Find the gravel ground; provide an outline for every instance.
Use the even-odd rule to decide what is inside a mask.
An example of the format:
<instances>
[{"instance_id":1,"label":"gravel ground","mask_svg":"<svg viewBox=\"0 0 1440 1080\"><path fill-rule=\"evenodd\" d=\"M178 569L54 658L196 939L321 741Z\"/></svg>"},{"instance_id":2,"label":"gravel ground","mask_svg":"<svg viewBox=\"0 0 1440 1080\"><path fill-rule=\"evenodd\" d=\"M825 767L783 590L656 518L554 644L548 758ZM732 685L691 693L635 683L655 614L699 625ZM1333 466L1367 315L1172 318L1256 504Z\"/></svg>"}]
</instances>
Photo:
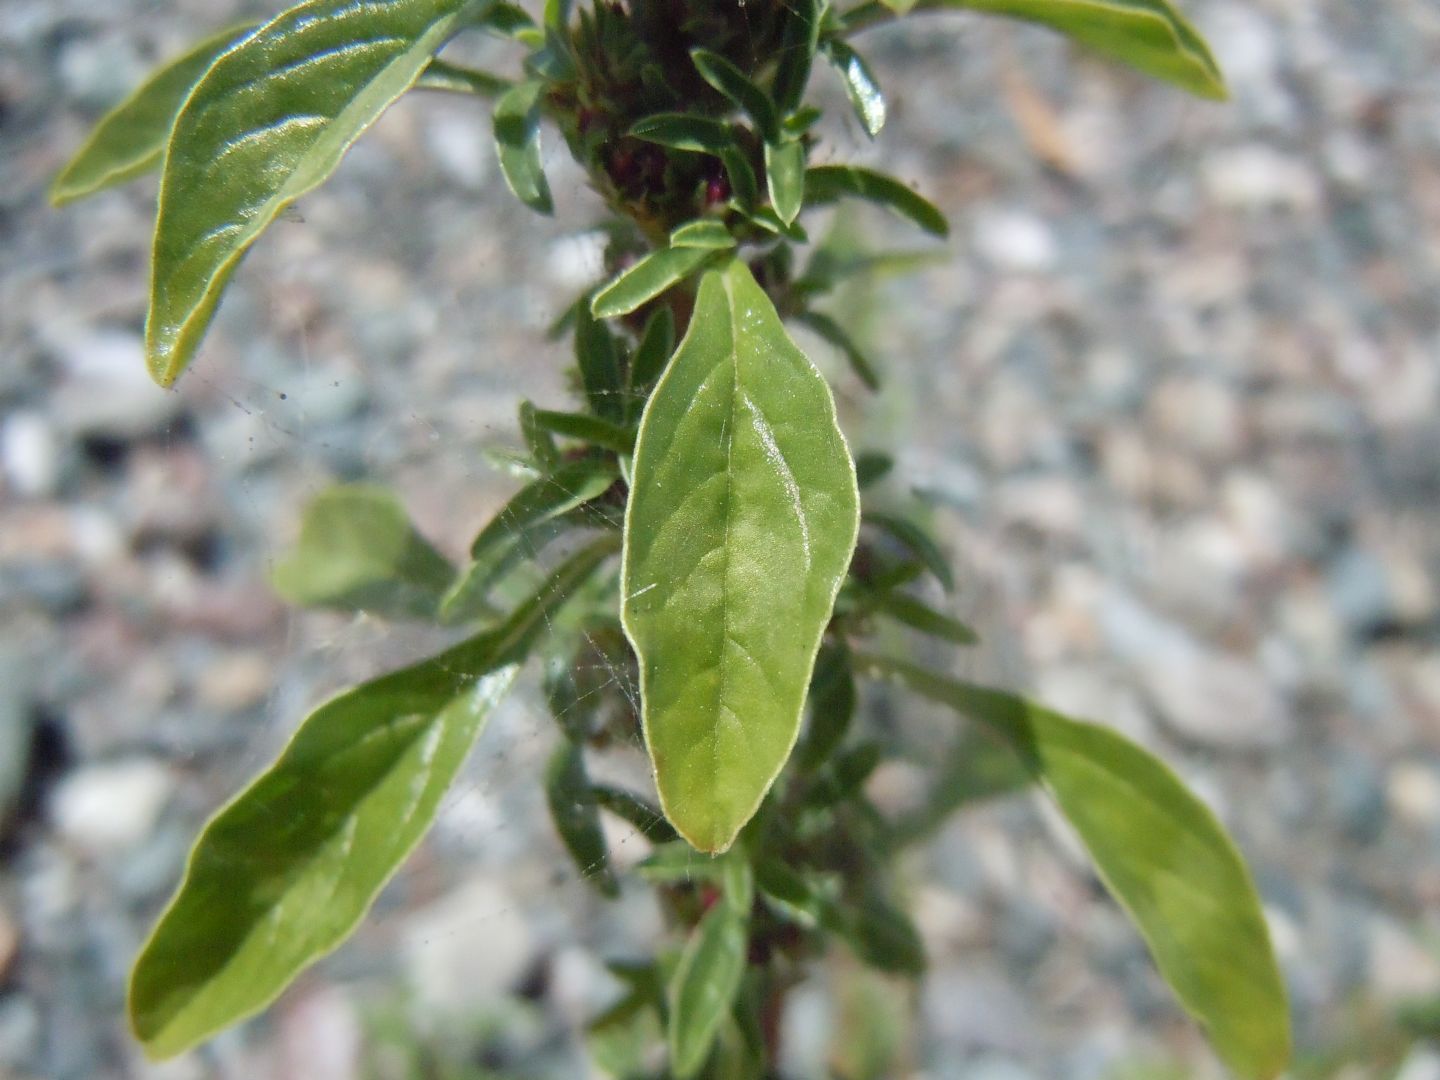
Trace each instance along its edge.
<instances>
[{"instance_id":1,"label":"gravel ground","mask_svg":"<svg viewBox=\"0 0 1440 1080\"><path fill-rule=\"evenodd\" d=\"M831 129L834 156L882 162L936 197L955 235L926 270L849 298L844 311L887 369L888 387L875 404L834 364L847 427L858 446L905 440L900 467L963 570L959 608L988 638L964 667L1126 732L1165 755L1223 816L1254 863L1292 992L1301 1046L1349 1076L1440 1077L1440 1045L1404 1033L1388 1018L1440 993L1440 12L1429 0L1190 0L1231 79L1234 101L1207 105L1083 59L1043 32L958 16L874 34L870 52L892 99L892 123L873 146L844 122ZM270 231L239 273L199 362L170 394L147 383L140 342L153 180L52 212L42 191L94 118L158 60L237 12L221 0L6 0L0 7L0 985L0 1078L405 1076L405 1062L483 1051L524 1076L580 1076L574 1030L609 987L586 946L643 947L657 921L640 894L607 908L569 876L530 780L551 742L532 692L502 709L428 842L357 937L255 1023L163 1068L142 1063L119 1018L125 972L199 822L267 758L317 697L435 643L423 630L284 610L265 583L306 498L337 477L393 483L428 535L454 554L512 485L483 452L511 441L517 398L561 401L565 355L543 328L596 268L595 203L559 152L548 155L560 213L549 222L525 214L499 184L483 115L467 102L418 96L393 109L326 187ZM1217 1069L1049 814L1021 799L958 817L911 868L915 906L933 959L905 1076L1001 1078L1214 1075ZM826 1032L840 1023L816 984L790 1015L795 1075L814 1075ZM854 220L878 244L916 246L898 226L862 214ZM877 798L904 797L904 772L882 775Z\"/></svg>"}]
</instances>

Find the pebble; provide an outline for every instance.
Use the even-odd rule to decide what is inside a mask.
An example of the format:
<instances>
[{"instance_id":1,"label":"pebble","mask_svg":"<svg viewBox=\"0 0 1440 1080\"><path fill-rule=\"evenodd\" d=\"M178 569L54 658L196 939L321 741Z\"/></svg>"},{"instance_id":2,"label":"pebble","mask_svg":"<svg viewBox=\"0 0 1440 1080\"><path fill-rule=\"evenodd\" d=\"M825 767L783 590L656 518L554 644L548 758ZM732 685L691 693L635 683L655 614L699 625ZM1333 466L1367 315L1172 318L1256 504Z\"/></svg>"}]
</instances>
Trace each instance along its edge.
<instances>
[{"instance_id":1,"label":"pebble","mask_svg":"<svg viewBox=\"0 0 1440 1080\"><path fill-rule=\"evenodd\" d=\"M973 241L977 252L1000 269L1020 273L1043 273L1053 269L1059 258L1058 244L1050 227L1035 214L1020 209L995 209L982 212L974 222Z\"/></svg>"},{"instance_id":2,"label":"pebble","mask_svg":"<svg viewBox=\"0 0 1440 1080\"><path fill-rule=\"evenodd\" d=\"M73 438L98 437L130 440L161 430L178 415L183 401L177 392L162 389L151 380L145 367L143 341L138 335L116 330L94 330L76 334L65 340L61 363L68 373L50 395L50 413L60 431Z\"/></svg>"},{"instance_id":3,"label":"pebble","mask_svg":"<svg viewBox=\"0 0 1440 1080\"><path fill-rule=\"evenodd\" d=\"M52 425L44 414L36 412L15 412L5 420L0 430L0 469L14 493L26 498L45 498L56 494L61 473L59 441Z\"/></svg>"},{"instance_id":4,"label":"pebble","mask_svg":"<svg viewBox=\"0 0 1440 1080\"><path fill-rule=\"evenodd\" d=\"M1440 768L1420 761L1399 761L1392 766L1386 779L1386 795L1391 812L1401 821L1413 827L1440 832Z\"/></svg>"},{"instance_id":5,"label":"pebble","mask_svg":"<svg viewBox=\"0 0 1440 1080\"><path fill-rule=\"evenodd\" d=\"M401 932L401 959L419 1006L444 1018L472 1015L509 991L532 963L534 946L522 903L495 879L475 875L443 897L407 915Z\"/></svg>"},{"instance_id":6,"label":"pebble","mask_svg":"<svg viewBox=\"0 0 1440 1080\"><path fill-rule=\"evenodd\" d=\"M1202 174L1208 194L1220 206L1234 210L1255 211L1277 208L1300 214L1312 213L1321 202L1320 187L1314 174L1304 163L1266 144L1248 144L1214 152L1201 164Z\"/></svg>"},{"instance_id":7,"label":"pebble","mask_svg":"<svg viewBox=\"0 0 1440 1080\"><path fill-rule=\"evenodd\" d=\"M203 709L224 713L235 713L249 709L263 702L274 687L276 674L273 662L263 652L247 650L223 655L204 667L195 686L195 702Z\"/></svg>"},{"instance_id":8,"label":"pebble","mask_svg":"<svg viewBox=\"0 0 1440 1080\"><path fill-rule=\"evenodd\" d=\"M149 836L175 789L175 779L170 769L161 761L151 758L133 758L109 763L89 765L70 773L54 791L51 802L51 818L59 834L86 853L97 855L121 853L134 847Z\"/></svg>"}]
</instances>

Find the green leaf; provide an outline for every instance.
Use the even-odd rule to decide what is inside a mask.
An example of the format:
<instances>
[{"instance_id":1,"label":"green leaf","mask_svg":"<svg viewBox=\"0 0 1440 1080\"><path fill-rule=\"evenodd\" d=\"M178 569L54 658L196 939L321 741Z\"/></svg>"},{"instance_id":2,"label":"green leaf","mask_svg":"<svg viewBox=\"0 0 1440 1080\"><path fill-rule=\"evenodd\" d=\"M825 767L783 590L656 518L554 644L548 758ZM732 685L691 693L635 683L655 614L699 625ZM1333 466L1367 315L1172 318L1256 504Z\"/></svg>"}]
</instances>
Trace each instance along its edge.
<instances>
[{"instance_id":1,"label":"green leaf","mask_svg":"<svg viewBox=\"0 0 1440 1080\"><path fill-rule=\"evenodd\" d=\"M613 460L586 458L564 463L555 472L531 483L514 496L475 537L470 550L472 559L479 560L513 537L518 531L559 516L596 498L610 488L618 474Z\"/></svg>"},{"instance_id":2,"label":"green leaf","mask_svg":"<svg viewBox=\"0 0 1440 1080\"><path fill-rule=\"evenodd\" d=\"M595 785L594 792L599 806L615 815L635 828L653 844L665 844L675 842L678 837L659 809L632 792L604 785Z\"/></svg>"},{"instance_id":3,"label":"green leaf","mask_svg":"<svg viewBox=\"0 0 1440 1080\"><path fill-rule=\"evenodd\" d=\"M575 345L577 364L586 396L595 415L607 421L621 421L625 412L622 388L620 350L613 334L583 306L576 314Z\"/></svg>"},{"instance_id":4,"label":"green leaf","mask_svg":"<svg viewBox=\"0 0 1440 1080\"><path fill-rule=\"evenodd\" d=\"M609 539L580 552L502 624L432 658L343 693L308 716L275 764L215 816L202 832L188 861L183 881L141 952L130 981L129 1008L133 1029L150 1057L168 1059L268 1005L303 968L338 945L353 930L379 891L422 836L496 699L508 688L520 660L554 613L616 547Z\"/></svg>"},{"instance_id":5,"label":"green leaf","mask_svg":"<svg viewBox=\"0 0 1440 1080\"><path fill-rule=\"evenodd\" d=\"M766 143L779 143L781 139L779 116L775 104L766 93L725 57L706 49L698 48L691 50L692 61L704 80L750 118Z\"/></svg>"},{"instance_id":6,"label":"green leaf","mask_svg":"<svg viewBox=\"0 0 1440 1080\"><path fill-rule=\"evenodd\" d=\"M642 397L647 395L651 386L661 375L674 350L675 321L673 312L667 307L661 307L650 317L635 351L630 370L630 377L632 397Z\"/></svg>"},{"instance_id":7,"label":"green leaf","mask_svg":"<svg viewBox=\"0 0 1440 1080\"><path fill-rule=\"evenodd\" d=\"M1127 64L1144 73L1172 83L1200 97L1223 101L1228 95L1222 74L1204 39L1168 0L947 0L944 5L1009 16L1046 25L1107 56Z\"/></svg>"},{"instance_id":8,"label":"green leaf","mask_svg":"<svg viewBox=\"0 0 1440 1080\"><path fill-rule=\"evenodd\" d=\"M886 103L877 81L862 57L844 41L837 38L827 40L822 47L823 54L840 75L853 109L864 130L872 138L882 130L887 116Z\"/></svg>"},{"instance_id":9,"label":"green leaf","mask_svg":"<svg viewBox=\"0 0 1440 1080\"><path fill-rule=\"evenodd\" d=\"M663 248L647 254L603 288L594 297L591 308L596 318L615 318L632 312L664 292L696 270L714 255L713 249L687 246Z\"/></svg>"},{"instance_id":10,"label":"green leaf","mask_svg":"<svg viewBox=\"0 0 1440 1080\"><path fill-rule=\"evenodd\" d=\"M566 739L553 753L546 771L545 788L547 801L556 829L580 874L607 897L619 896L619 886L608 864L608 849L599 821L598 804L585 767L582 747Z\"/></svg>"},{"instance_id":11,"label":"green leaf","mask_svg":"<svg viewBox=\"0 0 1440 1080\"><path fill-rule=\"evenodd\" d=\"M730 125L718 120L682 113L661 113L650 116L635 123L628 132L631 136L673 149L719 156L736 144Z\"/></svg>"},{"instance_id":12,"label":"green leaf","mask_svg":"<svg viewBox=\"0 0 1440 1080\"><path fill-rule=\"evenodd\" d=\"M353 3L349 0L307 0L264 25L213 63L183 105L171 135L160 190L146 335L147 360L153 377L163 385L170 385L190 360L212 318L221 293L244 253L283 209L327 179L349 147L415 80L447 39L486 9L487 0L393 0L383 5Z\"/></svg>"},{"instance_id":13,"label":"green leaf","mask_svg":"<svg viewBox=\"0 0 1440 1080\"><path fill-rule=\"evenodd\" d=\"M551 434L535 421L536 408L531 401L521 401L518 411L518 420L522 437L535 464L541 471L548 471L557 467L560 461L560 456Z\"/></svg>"},{"instance_id":14,"label":"green leaf","mask_svg":"<svg viewBox=\"0 0 1440 1080\"><path fill-rule=\"evenodd\" d=\"M740 146L733 145L723 149L719 155L726 171L734 197L733 202L743 210L755 208L759 198L759 186L754 169Z\"/></svg>"},{"instance_id":15,"label":"green leaf","mask_svg":"<svg viewBox=\"0 0 1440 1080\"><path fill-rule=\"evenodd\" d=\"M821 924L826 914L827 900L819 895L803 875L774 856L760 859L755 866L755 883L766 903L787 919L810 929Z\"/></svg>"},{"instance_id":16,"label":"green leaf","mask_svg":"<svg viewBox=\"0 0 1440 1080\"><path fill-rule=\"evenodd\" d=\"M431 59L415 83L415 89L444 91L487 98L501 96L514 85L505 79L486 72L457 65L437 59ZM510 6L497 4L493 12Z\"/></svg>"},{"instance_id":17,"label":"green leaf","mask_svg":"<svg viewBox=\"0 0 1440 1080\"><path fill-rule=\"evenodd\" d=\"M734 848L720 859L722 892L728 905L738 912L749 912L753 903L755 886L753 872L747 853L740 848Z\"/></svg>"},{"instance_id":18,"label":"green leaf","mask_svg":"<svg viewBox=\"0 0 1440 1080\"><path fill-rule=\"evenodd\" d=\"M697 853L693 847L682 841L658 845L652 853L636 865L636 871L643 879L655 883L673 884L699 882L720 882L720 861Z\"/></svg>"},{"instance_id":19,"label":"green leaf","mask_svg":"<svg viewBox=\"0 0 1440 1080\"><path fill-rule=\"evenodd\" d=\"M893 659L857 656L857 667L986 723L1015 747L1033 774L1045 784L1087 848L1102 879L1139 928L1160 971L1186 1009L1206 1027L1219 1054L1235 1072L1245 1077L1272 1078L1284 1069L1291 1053L1286 991L1274 959L1260 902L1246 865L1215 816L1161 762L1109 729L1068 719L1014 695L947 678Z\"/></svg>"},{"instance_id":20,"label":"green leaf","mask_svg":"<svg viewBox=\"0 0 1440 1080\"><path fill-rule=\"evenodd\" d=\"M924 634L961 645L974 645L980 641L975 631L961 622L931 608L911 596L891 591L885 591L867 598L865 605L869 609L888 616Z\"/></svg>"},{"instance_id":21,"label":"green leaf","mask_svg":"<svg viewBox=\"0 0 1440 1080\"><path fill-rule=\"evenodd\" d=\"M880 481L894 469L894 459L887 454L875 451L866 451L859 454L856 459L857 482L862 490Z\"/></svg>"},{"instance_id":22,"label":"green leaf","mask_svg":"<svg viewBox=\"0 0 1440 1080\"><path fill-rule=\"evenodd\" d=\"M802 143L795 140L776 144L766 143L764 150L767 184L772 206L780 220L788 227L794 221L803 206L805 188L805 149Z\"/></svg>"},{"instance_id":23,"label":"green leaf","mask_svg":"<svg viewBox=\"0 0 1440 1080\"><path fill-rule=\"evenodd\" d=\"M903 546L924 563L926 567L947 591L953 591L955 582L948 560L935 541L925 530L910 520L888 514L866 511L863 519L865 524L881 530Z\"/></svg>"},{"instance_id":24,"label":"green leaf","mask_svg":"<svg viewBox=\"0 0 1440 1080\"><path fill-rule=\"evenodd\" d=\"M935 206L897 179L881 173L855 166L839 165L823 165L807 169L805 176L805 200L817 204L832 202L842 197L855 197L876 203L909 220L930 234L942 238L948 236L948 225L943 215Z\"/></svg>"},{"instance_id":25,"label":"green leaf","mask_svg":"<svg viewBox=\"0 0 1440 1080\"><path fill-rule=\"evenodd\" d=\"M712 907L692 933L668 988L669 1012L667 1030L671 1073L678 1080L695 1076L706 1062L721 1023L729 1015L746 967L748 919L722 900Z\"/></svg>"},{"instance_id":26,"label":"green leaf","mask_svg":"<svg viewBox=\"0 0 1440 1080\"><path fill-rule=\"evenodd\" d=\"M873 897L863 903L844 925L844 937L859 959L871 967L884 972L913 976L924 974L926 959L923 943L917 930L908 915L887 901Z\"/></svg>"},{"instance_id":27,"label":"green leaf","mask_svg":"<svg viewBox=\"0 0 1440 1080\"><path fill-rule=\"evenodd\" d=\"M848 648L842 643L829 642L823 645L818 655L808 694L809 724L796 750L797 765L803 771L812 771L827 762L849 730L856 707L856 692Z\"/></svg>"},{"instance_id":28,"label":"green leaf","mask_svg":"<svg viewBox=\"0 0 1440 1080\"><path fill-rule=\"evenodd\" d=\"M588 414L536 409L533 415L535 424L541 429L564 437L573 438L621 454L629 454L635 445L635 430Z\"/></svg>"},{"instance_id":29,"label":"green leaf","mask_svg":"<svg viewBox=\"0 0 1440 1080\"><path fill-rule=\"evenodd\" d=\"M781 113L791 113L799 107L802 101L819 41L821 22L818 0L793 0L783 8L785 21L779 53L779 64L773 86L773 99Z\"/></svg>"},{"instance_id":30,"label":"green leaf","mask_svg":"<svg viewBox=\"0 0 1440 1080\"><path fill-rule=\"evenodd\" d=\"M537 80L521 83L506 91L497 101L493 115L493 128L501 170L510 189L524 204L539 213L548 215L553 213L553 202L542 164L540 122L541 118L540 99L545 84Z\"/></svg>"},{"instance_id":31,"label":"green leaf","mask_svg":"<svg viewBox=\"0 0 1440 1080\"><path fill-rule=\"evenodd\" d=\"M736 240L724 223L711 217L689 222L678 227L670 233L669 242L672 248L694 248L712 250L727 250L736 247Z\"/></svg>"},{"instance_id":32,"label":"green leaf","mask_svg":"<svg viewBox=\"0 0 1440 1080\"><path fill-rule=\"evenodd\" d=\"M144 83L101 119L83 146L54 180L49 192L50 202L57 207L136 177L159 165L176 116L191 90L217 56L255 28L254 22L228 28L203 40L182 55L156 70Z\"/></svg>"},{"instance_id":33,"label":"green leaf","mask_svg":"<svg viewBox=\"0 0 1440 1080\"><path fill-rule=\"evenodd\" d=\"M434 614L455 570L413 527L403 507L389 491L368 485L340 485L316 495L305 510L297 547L279 561L272 573L272 583L282 598L295 605L365 611L391 617L426 617Z\"/></svg>"},{"instance_id":34,"label":"green leaf","mask_svg":"<svg viewBox=\"0 0 1440 1080\"><path fill-rule=\"evenodd\" d=\"M792 750L819 642L854 548L859 508L854 473L827 384L785 333L772 305L742 262L736 261L703 277L689 329L645 408L635 452L622 583L622 618L640 663L645 732L663 807L680 834L701 850L724 851L754 812Z\"/></svg>"},{"instance_id":35,"label":"green leaf","mask_svg":"<svg viewBox=\"0 0 1440 1080\"><path fill-rule=\"evenodd\" d=\"M840 351L844 355L852 370L865 386L873 392L877 392L881 387L880 379L869 359L844 329L832 317L820 312L809 310L797 314L797 319L815 331L820 337Z\"/></svg>"}]
</instances>

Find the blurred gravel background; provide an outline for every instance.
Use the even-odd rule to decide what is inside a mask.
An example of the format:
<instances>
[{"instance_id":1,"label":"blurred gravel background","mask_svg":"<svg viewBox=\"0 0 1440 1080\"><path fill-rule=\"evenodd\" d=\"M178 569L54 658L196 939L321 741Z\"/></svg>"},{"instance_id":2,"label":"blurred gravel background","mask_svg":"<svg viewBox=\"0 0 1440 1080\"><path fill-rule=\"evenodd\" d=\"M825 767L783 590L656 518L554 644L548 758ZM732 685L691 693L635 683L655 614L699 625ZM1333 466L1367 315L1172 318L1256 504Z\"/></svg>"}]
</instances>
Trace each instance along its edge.
<instances>
[{"instance_id":1,"label":"blurred gravel background","mask_svg":"<svg viewBox=\"0 0 1440 1080\"><path fill-rule=\"evenodd\" d=\"M868 49L892 101L892 122L875 145L837 119L825 154L881 162L936 198L955 226L938 262L844 305L889 376L875 405L826 352L857 447L903 440L900 479L923 494L963 574L959 605L989 641L964 667L1117 727L1166 755L1218 810L1254 863L1292 990L1305 1075L1440 1077L1440 903L1440 6L1431 0L1187 0L1231 79L1233 103L1209 105L1080 57L1046 32L970 17L931 18L871 35ZM200 361L171 394L147 382L140 347L154 179L53 212L43 190L93 121L160 59L234 16L271 10L216 0L0 1L0 1038L0 1077L88 1080L115 1077L579 1076L579 1022L612 988L587 947L644 947L657 923L640 894L607 908L570 877L531 780L551 743L532 692L498 715L435 833L358 936L257 1022L163 1068L143 1063L120 1020L124 976L145 929L172 887L196 825L266 759L319 695L432 644L424 631L282 610L265 581L307 498L336 477L391 482L436 543L455 554L512 485L480 452L511 442L518 396L560 402L566 357L543 327L597 270L596 203L560 150L548 153L559 216L536 220L502 190L481 107L437 96L407 98L356 149L335 179L269 232L238 274ZM1150 971L1141 946L1038 804L1021 798L957 818L914 865L912 894L935 969L916 999L919 1027L896 1075L998 1079L1216 1075L1208 1052ZM795 1076L818 1075L827 1032L842 1024L822 990L799 993L790 1021ZM878 246L917 246L916 237L865 211L853 219ZM878 777L876 798L903 800L910 777L900 768ZM831 75L816 72L821 97L839 101ZM641 844L617 831L622 858Z\"/></svg>"}]
</instances>

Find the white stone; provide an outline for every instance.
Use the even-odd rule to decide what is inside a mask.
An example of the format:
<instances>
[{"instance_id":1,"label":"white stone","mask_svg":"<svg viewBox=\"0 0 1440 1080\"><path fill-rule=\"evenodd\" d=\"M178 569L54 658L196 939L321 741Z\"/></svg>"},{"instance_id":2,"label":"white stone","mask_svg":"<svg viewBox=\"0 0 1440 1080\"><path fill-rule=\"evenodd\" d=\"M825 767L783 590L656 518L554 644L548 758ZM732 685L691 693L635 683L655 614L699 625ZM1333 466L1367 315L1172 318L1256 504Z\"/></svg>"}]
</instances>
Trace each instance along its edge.
<instances>
[{"instance_id":1,"label":"white stone","mask_svg":"<svg viewBox=\"0 0 1440 1080\"><path fill-rule=\"evenodd\" d=\"M139 335L113 329L56 335L62 337L60 361L67 373L52 397L53 413L61 430L72 435L99 435L123 438L139 436L159 428L179 410L182 401L177 393L162 389L148 377L142 341Z\"/></svg>"},{"instance_id":2,"label":"white stone","mask_svg":"<svg viewBox=\"0 0 1440 1080\"><path fill-rule=\"evenodd\" d=\"M532 935L518 900L496 881L483 877L474 877L440 899L408 916L401 934L404 965L419 1008L443 1015L471 1015L505 993L522 975L532 960Z\"/></svg>"},{"instance_id":3,"label":"white stone","mask_svg":"<svg viewBox=\"0 0 1440 1080\"><path fill-rule=\"evenodd\" d=\"M16 494L27 497L47 497L55 492L60 474L58 441L53 428L45 417L35 412L18 412L11 415L0 429L0 463L7 483Z\"/></svg>"},{"instance_id":4,"label":"white stone","mask_svg":"<svg viewBox=\"0 0 1440 1080\"><path fill-rule=\"evenodd\" d=\"M1387 783L1387 796L1389 805L1396 818L1419 828L1433 829L1440 825L1440 776L1435 769L1419 762L1403 761L1391 767Z\"/></svg>"},{"instance_id":5,"label":"white stone","mask_svg":"<svg viewBox=\"0 0 1440 1080\"><path fill-rule=\"evenodd\" d=\"M1203 182L1211 198L1223 207L1245 210L1258 210L1277 207L1297 211L1313 210L1319 205L1321 196L1318 180L1304 163L1263 144L1253 144L1234 147L1212 153L1202 165Z\"/></svg>"},{"instance_id":6,"label":"white stone","mask_svg":"<svg viewBox=\"0 0 1440 1080\"><path fill-rule=\"evenodd\" d=\"M51 804L51 816L60 835L89 854L101 854L125 851L149 836L174 789L174 779L170 771L158 761L145 757L110 763L86 766L69 775L54 792Z\"/></svg>"},{"instance_id":7,"label":"white stone","mask_svg":"<svg viewBox=\"0 0 1440 1080\"><path fill-rule=\"evenodd\" d=\"M1026 273L1044 272L1053 268L1058 258L1058 246L1051 229L1040 217L1024 211L1004 209L987 212L977 217L974 227L974 242L977 251L990 262L1005 270Z\"/></svg>"},{"instance_id":8,"label":"white stone","mask_svg":"<svg viewBox=\"0 0 1440 1080\"><path fill-rule=\"evenodd\" d=\"M425 142L442 172L457 185L468 190L481 190L491 175L494 161L491 139L487 126L475 123L472 110L444 109L429 117L425 130Z\"/></svg>"}]
</instances>

